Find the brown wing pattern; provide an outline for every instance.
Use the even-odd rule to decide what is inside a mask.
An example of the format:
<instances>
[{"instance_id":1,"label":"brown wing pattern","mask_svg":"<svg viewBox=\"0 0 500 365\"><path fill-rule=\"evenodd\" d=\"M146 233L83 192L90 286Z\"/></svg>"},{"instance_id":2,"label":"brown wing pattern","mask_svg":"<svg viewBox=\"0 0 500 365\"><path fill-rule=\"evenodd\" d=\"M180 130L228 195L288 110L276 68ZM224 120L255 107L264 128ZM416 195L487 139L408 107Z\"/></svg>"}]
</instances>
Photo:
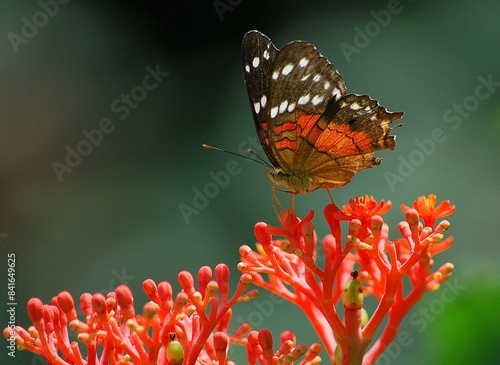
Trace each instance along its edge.
<instances>
[{"instance_id":1,"label":"brown wing pattern","mask_svg":"<svg viewBox=\"0 0 500 365\"><path fill-rule=\"evenodd\" d=\"M269 97L269 84L274 62L278 51L269 38L265 35L257 31L250 31L244 35L242 46L242 58L245 80L255 126L261 144L266 154L271 162L274 166L280 166L271 150L268 134L268 125L269 115L267 112L267 108Z\"/></svg>"},{"instance_id":2,"label":"brown wing pattern","mask_svg":"<svg viewBox=\"0 0 500 365\"><path fill-rule=\"evenodd\" d=\"M300 144L308 147L301 147L310 150L310 154L304 163L306 167L306 173L312 176L316 184L325 187L336 187L347 184L355 173L380 163L381 159L373 156L374 152L384 149L395 149L395 137L390 134L392 128L388 125L404 114L400 112L393 113L389 112L376 101L365 95L350 94L342 99L329 105L326 110L315 125L315 131L301 136Z\"/></svg>"},{"instance_id":3,"label":"brown wing pattern","mask_svg":"<svg viewBox=\"0 0 500 365\"><path fill-rule=\"evenodd\" d=\"M269 135L271 148L274 155L283 171L289 174L300 174L304 167L300 161L307 152L300 149L300 143L298 139L300 135L298 120L302 117L303 124L311 126L325 110L329 102L339 99L345 95L346 89L341 77L333 68L332 64L312 45L301 41L296 41L286 45L279 51L273 66L273 71L270 77L270 89L269 93L271 101L268 106L267 114L269 118Z\"/></svg>"},{"instance_id":4,"label":"brown wing pattern","mask_svg":"<svg viewBox=\"0 0 500 365\"><path fill-rule=\"evenodd\" d=\"M275 169L268 172L273 181L299 193L307 192L320 188L335 188L346 184L357 172L380 163L381 159L372 156L375 151L395 148L395 137L390 134L392 128L388 125L402 116L402 112L390 113L367 95L348 94L342 78L329 61L311 44L300 41L291 42L278 51L268 37L257 31L251 31L245 35L243 42L243 62L247 87L257 132L264 149Z\"/></svg>"}]
</instances>

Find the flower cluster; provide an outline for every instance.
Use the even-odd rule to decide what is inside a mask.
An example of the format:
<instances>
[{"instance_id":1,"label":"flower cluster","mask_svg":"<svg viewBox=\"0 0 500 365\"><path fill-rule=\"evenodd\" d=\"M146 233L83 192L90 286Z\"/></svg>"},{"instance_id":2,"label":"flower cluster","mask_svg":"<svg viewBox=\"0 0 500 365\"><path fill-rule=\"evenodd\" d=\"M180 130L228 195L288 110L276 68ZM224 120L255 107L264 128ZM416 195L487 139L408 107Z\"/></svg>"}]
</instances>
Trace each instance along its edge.
<instances>
[{"instance_id":1,"label":"flower cluster","mask_svg":"<svg viewBox=\"0 0 500 365\"><path fill-rule=\"evenodd\" d=\"M19 326L3 329L4 338L13 339L20 350L28 350L45 358L50 365L97 364L175 365L186 364L233 364L227 357L229 346L233 343L246 346L249 364L271 364L275 355L283 359L282 364L290 364L302 358L300 364L307 365L318 363L321 346L313 345L309 350L304 344L296 344L295 336L289 332L282 333L280 349L274 349L270 330L252 331L248 323L244 323L232 334L227 333L232 313L232 308L236 303L249 301L259 295L255 289L246 291L252 280L250 274L242 274L234 294L229 298L229 268L221 263L215 269L215 281L210 267L202 267L198 273L198 285L196 290L192 274L186 271L181 272L177 278L183 290L174 297L171 285L166 280L157 284L151 279L144 280L143 289L151 300L143 306L142 314L135 314L132 293L126 285L120 285L115 292L108 293L106 297L99 293L92 295L86 292L80 296L80 308L86 320L78 319L74 301L70 293L62 292L51 300L51 304L43 304L39 298L33 298L28 301L28 313L33 325L26 330ZM78 343L70 341L69 330L77 332ZM79 343L85 347L87 356L83 356Z\"/></svg>"},{"instance_id":2,"label":"flower cluster","mask_svg":"<svg viewBox=\"0 0 500 365\"><path fill-rule=\"evenodd\" d=\"M295 335L288 331L282 333L276 347L269 329L252 330L250 324L244 322L232 333L228 333L233 307L238 303L255 299L258 295L257 289L248 289L252 283L281 297L301 308L310 321L322 343L331 363L338 364L373 364L395 337L402 319L427 291L436 290L451 274L453 266L450 262L433 271L433 256L451 246L454 238L443 236L450 223L445 220L435 224L439 218L452 214L455 208L447 200L436 206L436 196L420 197L411 207L401 205L405 218L398 226L400 238L389 240L389 228L381 216L391 209L391 202L378 202L370 197L355 198L340 209L333 202L325 207L324 214L331 231L321 242L320 249L312 220L314 210L300 220L292 209L281 213L279 227L257 222L254 231L258 242L255 251L245 245L240 247L241 261L237 268L242 272L234 294L229 294L229 269L224 263L215 267L215 279L210 267L203 267L198 271L197 286L190 272L182 271L177 278L182 289L175 297L171 285L165 281L156 284L151 278L143 282L143 290L151 300L142 307L142 314L136 314L132 294L128 286L122 285L108 295L83 293L80 298L79 307L85 318L79 320L72 295L63 291L46 304L36 297L28 301L28 313L33 325L27 329L18 326L3 329L4 337L17 345L18 349L27 350L42 356L52 365L131 364L156 365L233 364L228 355L229 345L242 345L246 348L248 364L287 364L314 365L319 363L322 346L318 344L306 345L297 343ZM364 297L372 295L378 302L377 308L370 314L363 306ZM372 343L377 330L387 317L387 322L379 338ZM77 332L77 341L70 341L70 331ZM410 289L402 287L405 276L411 285Z\"/></svg>"},{"instance_id":3,"label":"flower cluster","mask_svg":"<svg viewBox=\"0 0 500 365\"><path fill-rule=\"evenodd\" d=\"M395 337L402 319L427 291L437 290L440 284L449 278L454 267L448 262L432 273L434 255L449 248L453 242L453 237L444 239L443 235L450 225L445 219L436 225L436 219L449 215L456 209L447 200L436 206L436 196L419 197L412 208L401 205L406 218L397 226L401 238L389 240L389 228L381 216L391 209L391 203L377 202L371 197L356 198L340 209L333 203L325 207L324 214L331 231L321 242L324 264L322 268L317 265L318 242L312 221L313 211L301 220L292 209L281 214L281 228L259 222L255 227L255 234L258 241L256 252L248 246L240 247L242 261L239 265L240 271L251 274L253 283L295 304L305 313L322 342L332 362L339 364L373 364ZM373 313L368 314L363 307L363 297L373 295L379 304ZM381 335L367 352L378 328L386 316L388 321ZM402 281L406 275L412 288L405 294ZM344 238L341 222L346 222L347 232ZM339 313L340 301L344 308L344 319ZM285 237L273 240L273 236Z\"/></svg>"}]
</instances>

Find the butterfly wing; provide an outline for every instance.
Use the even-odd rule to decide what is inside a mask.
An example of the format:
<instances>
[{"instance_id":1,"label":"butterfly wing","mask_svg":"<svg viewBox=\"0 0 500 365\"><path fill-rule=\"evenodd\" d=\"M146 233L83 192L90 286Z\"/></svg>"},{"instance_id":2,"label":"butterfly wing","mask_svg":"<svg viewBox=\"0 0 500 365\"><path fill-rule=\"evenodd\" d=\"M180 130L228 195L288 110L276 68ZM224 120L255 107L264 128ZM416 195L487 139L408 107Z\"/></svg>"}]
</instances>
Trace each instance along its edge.
<instances>
[{"instance_id":1,"label":"butterfly wing","mask_svg":"<svg viewBox=\"0 0 500 365\"><path fill-rule=\"evenodd\" d=\"M266 154L273 165L278 168L279 164L275 156L272 152L268 132L268 124L269 116L267 110L269 98L269 76L272 72L273 65L279 50L274 46L269 37L255 30L245 34L242 44L242 57L245 81L250 102L254 122L260 142Z\"/></svg>"},{"instance_id":2,"label":"butterfly wing","mask_svg":"<svg viewBox=\"0 0 500 365\"><path fill-rule=\"evenodd\" d=\"M340 74L333 69L333 65L311 44L300 41L295 41L284 46L277 55L270 78L270 88L269 93L271 101L268 105L269 127L269 135L272 151L284 172L291 175L301 176L306 174L310 168L308 163L315 159L316 152L314 144L306 143L304 137L315 133L314 127L330 103L340 99L346 94L346 88Z\"/></svg>"},{"instance_id":3,"label":"butterfly wing","mask_svg":"<svg viewBox=\"0 0 500 365\"><path fill-rule=\"evenodd\" d=\"M373 157L373 152L383 149L394 149L395 137L390 134L390 123L401 117L403 113L390 113L367 95L347 94L342 78L329 61L311 44L300 41L291 42L278 51L268 37L257 31L251 31L245 35L243 42L243 62L246 82L257 132L266 153L276 170L271 177L274 181L284 185L293 191L302 193L321 188L335 188L346 184L359 171L380 163L381 159Z\"/></svg>"},{"instance_id":4,"label":"butterfly wing","mask_svg":"<svg viewBox=\"0 0 500 365\"><path fill-rule=\"evenodd\" d=\"M342 98L329 104L325 111L314 126L312 131L300 138L302 143L313 147L312 151L305 162L307 173L313 176L314 185L323 188L334 188L344 185L349 182L356 173L364 169L380 164L381 159L373 156L374 151L395 148L395 136L389 134L393 128L388 125L402 116L402 112L389 112L375 100L366 95L349 94Z\"/></svg>"}]
</instances>

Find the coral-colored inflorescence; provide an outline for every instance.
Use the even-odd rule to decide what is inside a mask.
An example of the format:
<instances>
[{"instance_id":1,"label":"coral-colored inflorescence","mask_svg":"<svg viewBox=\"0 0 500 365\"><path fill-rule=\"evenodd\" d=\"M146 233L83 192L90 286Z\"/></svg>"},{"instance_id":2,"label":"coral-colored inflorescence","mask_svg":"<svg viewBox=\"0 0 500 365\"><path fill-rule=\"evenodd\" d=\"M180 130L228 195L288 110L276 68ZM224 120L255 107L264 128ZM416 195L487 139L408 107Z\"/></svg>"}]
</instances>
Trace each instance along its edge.
<instances>
[{"instance_id":1,"label":"coral-colored inflorescence","mask_svg":"<svg viewBox=\"0 0 500 365\"><path fill-rule=\"evenodd\" d=\"M247 289L252 283L288 300L302 309L321 340L331 363L339 364L373 364L395 337L402 319L427 291L436 290L451 274L454 266L449 262L432 273L433 256L451 246L454 238L442 238L450 223L444 220L436 224L439 218L452 214L455 208L446 201L436 206L436 196L420 197L411 208L401 205L406 218L398 226L400 238L390 240L388 227L381 216L392 208L390 202L377 202L371 197L356 198L341 209L331 203L325 207L324 214L331 231L321 242L321 248L317 248L317 236L312 222L314 211L300 220L292 209L280 214L280 228L263 223L255 224L255 234L258 241L256 252L246 245L240 247L241 261L237 268L242 272L234 294L229 295L229 268L221 263L215 269L215 279L211 268L203 267L198 271L197 286L190 272L182 271L177 277L182 289L175 297L171 285L166 281L156 284L151 278L143 282L143 290L151 300L143 306L142 314L136 314L132 294L128 286L122 285L108 295L83 293L79 305L85 318L79 320L72 295L63 291L47 305L37 298L28 300L28 313L33 325L26 330L19 326L4 328L3 335L21 350L28 350L43 357L52 365L134 364L138 365L195 364L234 364L228 357L229 346L236 344L246 346L248 364L291 364L312 365L320 363L321 346L298 344L294 334L286 330L276 342L269 330L254 331L248 323L242 323L232 334L228 333L233 306L256 298L259 292ZM363 308L363 299L371 294L379 304L370 314ZM387 316L387 322L379 338L374 340L375 333ZM77 332L77 341L70 341L70 331ZM412 288L402 287L405 275Z\"/></svg>"},{"instance_id":2,"label":"coral-colored inflorescence","mask_svg":"<svg viewBox=\"0 0 500 365\"><path fill-rule=\"evenodd\" d=\"M304 219L300 220L292 209L281 214L281 228L258 222L254 228L258 243L256 252L246 245L239 250L243 261L238 265L241 271L251 274L253 283L295 304L305 313L321 340L332 362L339 364L373 364L395 337L402 319L421 298L425 292L436 290L451 274L454 266L448 262L432 273L434 255L449 248L453 242L453 237L444 239L443 235L450 225L445 219L436 225L436 219L452 214L455 209L447 200L436 206L436 196L419 197L412 208L401 205L406 219L398 224L398 230L401 237L393 240L389 240L389 228L381 216L391 209L391 203L377 202L371 197L354 198L340 209L335 204L328 204L323 211L331 232L321 242L322 250L317 250L317 238L312 222L314 212L310 212ZM373 295L379 304L372 314L363 309L362 297ZM380 337L370 346L378 329L386 316L388 320ZM402 279L407 276L412 288L404 288ZM323 266L318 266L318 253L323 255ZM339 312L340 301L344 308L343 319ZM341 222L345 222L346 234L344 235ZM277 240L274 236L283 237Z\"/></svg>"},{"instance_id":3,"label":"coral-colored inflorescence","mask_svg":"<svg viewBox=\"0 0 500 365\"><path fill-rule=\"evenodd\" d=\"M197 288L191 274L183 270L177 278L183 290L174 297L171 285L165 281L156 284L151 278L143 282L143 290L151 300L143 306L142 314L135 313L132 293L126 285L120 285L115 292L110 292L106 297L99 293L92 295L86 292L80 296L80 308L86 318L83 320L78 319L74 300L68 292L62 292L48 304L43 304L39 298L33 298L28 301L28 313L33 325L26 330L19 326L3 329L4 337L15 342L19 350L28 350L42 356L52 365L130 364L141 365L220 364L234 364L226 357L231 343L246 345L250 365L259 361L264 364L282 348L274 350L270 331L252 331L248 323L244 323L231 334L227 334L233 305L256 298L258 294L256 290L247 290L251 282L251 274L242 274L234 294L229 298L229 268L224 264L219 264L215 269L215 281L210 267L203 267L199 270ZM314 345L308 350L305 345L295 343L295 338L287 337L282 341L288 345L280 354L294 360L302 359L301 364L313 364L319 362L320 345ZM77 333L78 341L70 341L68 329ZM82 355L83 345L87 356Z\"/></svg>"}]
</instances>

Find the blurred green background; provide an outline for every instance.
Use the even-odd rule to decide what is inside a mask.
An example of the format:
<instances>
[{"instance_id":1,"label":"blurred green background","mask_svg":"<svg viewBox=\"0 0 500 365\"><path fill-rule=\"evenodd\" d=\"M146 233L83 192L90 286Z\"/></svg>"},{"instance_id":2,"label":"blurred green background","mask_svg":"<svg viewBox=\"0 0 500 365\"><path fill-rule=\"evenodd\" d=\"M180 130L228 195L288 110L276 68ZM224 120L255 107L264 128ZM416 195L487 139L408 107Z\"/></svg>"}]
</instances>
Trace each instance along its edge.
<instances>
[{"instance_id":1,"label":"blurred green background","mask_svg":"<svg viewBox=\"0 0 500 365\"><path fill-rule=\"evenodd\" d=\"M277 224L271 204L270 183L261 165L200 148L203 142L235 151L249 147L256 137L243 80L240 50L242 37L247 30L258 29L271 37L277 47L299 38L315 44L344 77L349 92L368 93L391 111L404 111L403 127L397 130L397 150L382 152L382 166L359 173L350 184L332 193L338 205L346 204L350 198L367 194L393 202L394 208L385 216L395 239L397 222L403 218L398 204L411 204L417 196L434 193L458 206L449 233L455 237L454 247L436 258L436 267L451 260L457 267L451 279L453 298L445 301L441 292L428 293L401 326L410 335L411 344L396 345L377 363L391 364L494 363L497 356L494 340L499 324L491 306L500 299L497 281L500 247L493 228L498 220L500 113L500 3L496 1L313 1L266 2L242 0L196 1L5 1L1 4L0 81L0 231L2 299L6 303L7 253L16 253L17 324L29 326L24 303L34 295L47 302L60 291L69 290L77 299L82 292L110 291L123 282L133 289L138 311L146 299L140 287L143 279L168 280L177 287L177 272L186 269L195 274L200 266L227 262L236 281L239 245L254 243L253 226L258 220ZM284 329L296 330L299 341L311 344L317 338L300 312L281 302L270 309L267 321L254 320L255 328L270 327L276 336ZM193 215L182 215L179 205L192 206L196 188L202 191L213 182L213 174L227 169L229 164L238 167L230 182ZM329 233L321 215L328 198L324 190L295 198L299 216L316 209L315 222L319 236ZM86 155L57 177L53 162L66 165L68 150L80 147ZM1 364L42 364L29 353L17 353L14 360L1 351ZM148 68L161 70L157 86L143 94L140 88ZM236 307L236 320L247 320L260 311L253 303ZM103 125L106 132L94 147L84 134ZM246 363L237 350L231 354L241 363ZM124 100L131 92L139 102ZM8 322L2 309L1 328Z\"/></svg>"}]
</instances>

